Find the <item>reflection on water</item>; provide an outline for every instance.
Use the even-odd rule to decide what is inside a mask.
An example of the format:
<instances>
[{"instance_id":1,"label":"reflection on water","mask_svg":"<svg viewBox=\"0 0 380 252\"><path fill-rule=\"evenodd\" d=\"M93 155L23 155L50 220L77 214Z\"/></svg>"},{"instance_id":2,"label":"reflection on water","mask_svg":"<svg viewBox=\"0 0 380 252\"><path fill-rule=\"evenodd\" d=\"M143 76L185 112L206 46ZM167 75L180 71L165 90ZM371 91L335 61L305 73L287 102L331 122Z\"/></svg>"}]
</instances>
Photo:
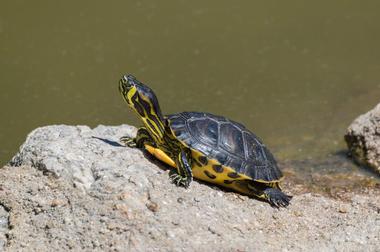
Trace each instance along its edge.
<instances>
[{"instance_id":1,"label":"reflection on water","mask_svg":"<svg viewBox=\"0 0 380 252\"><path fill-rule=\"evenodd\" d=\"M64 3L44 1L11 1L2 4L0 11L0 100L1 112L0 138L1 144L0 161L5 164L32 129L46 124L87 124L93 126L100 124L112 125L126 123L137 125L139 120L128 109L118 94L117 81L127 70L151 86L157 93L164 113L186 111L205 111L226 116L243 123L263 139L280 160L320 159L345 147L342 140L345 129L354 118L380 101L380 17L378 13L380 1L351 1L308 2L296 1L276 4L250 1L232 5L230 1L207 2L201 1L115 1L111 3L103 1Z\"/></svg>"}]
</instances>

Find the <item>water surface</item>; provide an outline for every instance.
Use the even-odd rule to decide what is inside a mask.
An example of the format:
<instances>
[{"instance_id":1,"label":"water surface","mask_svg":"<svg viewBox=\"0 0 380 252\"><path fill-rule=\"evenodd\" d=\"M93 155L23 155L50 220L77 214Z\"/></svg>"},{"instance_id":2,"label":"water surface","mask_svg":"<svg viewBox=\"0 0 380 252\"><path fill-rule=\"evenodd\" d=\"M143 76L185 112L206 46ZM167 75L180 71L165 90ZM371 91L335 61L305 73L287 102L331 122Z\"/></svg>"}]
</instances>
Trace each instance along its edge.
<instances>
[{"instance_id":1,"label":"water surface","mask_svg":"<svg viewBox=\"0 0 380 252\"><path fill-rule=\"evenodd\" d=\"M215 2L195 1L124 1L58 2L38 1L3 1L0 10L0 142L0 162L6 163L24 140L28 132L37 127L52 124L118 125L124 123L139 125L139 120L127 108L118 93L117 84L121 75L128 71L155 89L164 113L173 113L183 111L204 111L226 116L244 124L262 138L280 160L323 159L345 148L343 137L346 128L356 116L370 109L380 101L380 1L329 1L307 2L219 1Z\"/></svg>"}]
</instances>

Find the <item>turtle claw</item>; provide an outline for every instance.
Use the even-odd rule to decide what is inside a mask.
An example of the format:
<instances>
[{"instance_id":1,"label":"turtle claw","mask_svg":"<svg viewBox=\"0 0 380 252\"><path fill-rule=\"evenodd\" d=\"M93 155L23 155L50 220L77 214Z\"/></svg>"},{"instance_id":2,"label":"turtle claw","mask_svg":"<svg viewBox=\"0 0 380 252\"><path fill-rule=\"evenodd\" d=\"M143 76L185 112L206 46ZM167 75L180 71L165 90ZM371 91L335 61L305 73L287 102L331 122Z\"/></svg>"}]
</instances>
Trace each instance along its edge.
<instances>
[{"instance_id":1,"label":"turtle claw","mask_svg":"<svg viewBox=\"0 0 380 252\"><path fill-rule=\"evenodd\" d=\"M189 187L191 181L186 178L187 177L182 177L182 176L176 173L171 175L170 174L170 178L172 183L178 185L176 186L181 186L187 188Z\"/></svg>"},{"instance_id":2,"label":"turtle claw","mask_svg":"<svg viewBox=\"0 0 380 252\"><path fill-rule=\"evenodd\" d=\"M264 190L264 192L267 196L267 198L270 204L274 207L278 208L283 207L287 207L290 203L291 198L292 200L292 196L287 195L279 190L274 188L268 188Z\"/></svg>"},{"instance_id":3,"label":"turtle claw","mask_svg":"<svg viewBox=\"0 0 380 252\"><path fill-rule=\"evenodd\" d=\"M126 146L132 148L138 147L137 146L137 142L136 144L135 138L133 138L128 136L124 136L120 138L120 142Z\"/></svg>"}]
</instances>

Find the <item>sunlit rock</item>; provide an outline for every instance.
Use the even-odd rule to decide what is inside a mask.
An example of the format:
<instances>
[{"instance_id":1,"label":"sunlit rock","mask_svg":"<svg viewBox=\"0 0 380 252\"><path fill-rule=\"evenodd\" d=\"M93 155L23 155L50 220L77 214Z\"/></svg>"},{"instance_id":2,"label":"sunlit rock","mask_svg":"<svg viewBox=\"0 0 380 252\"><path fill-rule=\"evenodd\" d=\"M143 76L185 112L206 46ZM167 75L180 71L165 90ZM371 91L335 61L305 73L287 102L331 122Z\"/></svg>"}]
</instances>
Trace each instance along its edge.
<instances>
[{"instance_id":1,"label":"sunlit rock","mask_svg":"<svg viewBox=\"0 0 380 252\"><path fill-rule=\"evenodd\" d=\"M296 193L299 189L294 183L287 186L294 197L287 208L277 209L264 202L194 180L188 190L170 183L168 167L149 157L140 150L119 146L118 139L122 136L135 134L135 128L125 125L114 127L101 126L91 129L86 126L68 126L60 125L40 128L32 132L10 163L12 165L0 169L0 250L11 251L216 251L313 251L317 248L321 251L377 251L380 231L380 190L366 190L365 194L346 192L337 199L308 192ZM316 183L323 179L314 177ZM337 183L335 177L331 183Z\"/></svg>"},{"instance_id":2,"label":"sunlit rock","mask_svg":"<svg viewBox=\"0 0 380 252\"><path fill-rule=\"evenodd\" d=\"M346 141L350 152L355 161L364 166L366 166L372 169L380 175L380 103L375 108L368 112L360 116L356 119L353 122L349 127L345 136Z\"/></svg>"}]
</instances>

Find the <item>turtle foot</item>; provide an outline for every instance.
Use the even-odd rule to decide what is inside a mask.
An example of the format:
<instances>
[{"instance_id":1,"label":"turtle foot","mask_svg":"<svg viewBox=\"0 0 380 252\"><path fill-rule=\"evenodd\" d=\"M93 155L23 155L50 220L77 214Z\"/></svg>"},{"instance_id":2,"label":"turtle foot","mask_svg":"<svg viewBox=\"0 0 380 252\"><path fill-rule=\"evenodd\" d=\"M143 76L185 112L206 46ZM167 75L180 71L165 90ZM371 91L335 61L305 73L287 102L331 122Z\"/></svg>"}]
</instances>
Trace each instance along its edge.
<instances>
[{"instance_id":1,"label":"turtle foot","mask_svg":"<svg viewBox=\"0 0 380 252\"><path fill-rule=\"evenodd\" d=\"M129 147L133 148L137 147L137 142L136 144L135 138L133 138L128 136L124 136L120 138L120 142L126 146Z\"/></svg>"},{"instance_id":2,"label":"turtle foot","mask_svg":"<svg viewBox=\"0 0 380 252\"><path fill-rule=\"evenodd\" d=\"M188 177L183 177L180 175L176 173L170 175L170 179L172 183L178 185L176 186L181 186L187 188L188 188L191 182L191 179L186 178Z\"/></svg>"},{"instance_id":3,"label":"turtle foot","mask_svg":"<svg viewBox=\"0 0 380 252\"><path fill-rule=\"evenodd\" d=\"M268 188L264 190L264 193L267 199L271 205L277 208L283 207L287 207L290 203L290 201L292 198L292 196L287 195L281 191L275 188Z\"/></svg>"}]
</instances>

